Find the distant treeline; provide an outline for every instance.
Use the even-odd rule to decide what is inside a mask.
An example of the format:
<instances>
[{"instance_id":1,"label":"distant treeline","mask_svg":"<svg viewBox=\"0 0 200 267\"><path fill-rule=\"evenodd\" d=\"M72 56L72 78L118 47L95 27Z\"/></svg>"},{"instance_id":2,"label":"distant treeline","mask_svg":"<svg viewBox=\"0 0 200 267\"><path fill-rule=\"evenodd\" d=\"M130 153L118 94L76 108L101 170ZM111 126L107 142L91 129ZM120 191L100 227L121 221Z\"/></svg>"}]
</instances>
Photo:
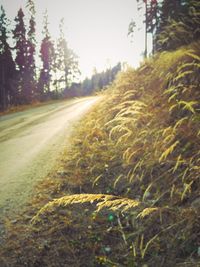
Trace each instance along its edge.
<instances>
[{"instance_id":1,"label":"distant treeline","mask_svg":"<svg viewBox=\"0 0 200 267\"><path fill-rule=\"evenodd\" d=\"M121 63L118 63L117 65L111 68L111 67L106 70L101 72L97 72L95 68L94 73L91 78L86 77L81 83L79 83L73 82L69 88L65 88L62 92L62 96L65 97L84 96L90 95L93 93L100 91L104 88L113 82L113 81L116 77L117 73L121 71Z\"/></svg>"},{"instance_id":2,"label":"distant treeline","mask_svg":"<svg viewBox=\"0 0 200 267\"><path fill-rule=\"evenodd\" d=\"M43 37L41 43L37 45L36 36L36 24L35 17L36 13L34 0L27 0L26 5L28 16L28 25L25 24L25 18L24 11L20 8L14 20L14 27L11 26L11 22L7 17L3 6L0 7L0 110L4 110L9 106L29 104L35 101L44 101L50 99L56 99L64 97L69 97L79 95L88 95L94 90L100 89L104 86L108 85L114 78L116 74L120 69L120 65L101 73L95 73L91 79L87 79L81 84L77 82L80 76L80 72L78 64L78 58L74 51L69 47L64 34L64 20L60 19L59 30L59 38L53 41L48 28L48 15L46 11L43 20ZM38 58L40 58L41 63L38 67ZM39 56L36 48L39 45Z\"/></svg>"},{"instance_id":3,"label":"distant treeline","mask_svg":"<svg viewBox=\"0 0 200 267\"><path fill-rule=\"evenodd\" d=\"M91 79L86 78L83 82L81 86L82 88L82 94L84 95L88 95L95 91L101 90L102 88L110 84L115 78L117 74L117 73L121 71L121 63L118 63L117 65L112 68L110 68L105 71L101 72L102 73L95 72L91 78Z\"/></svg>"}]
</instances>

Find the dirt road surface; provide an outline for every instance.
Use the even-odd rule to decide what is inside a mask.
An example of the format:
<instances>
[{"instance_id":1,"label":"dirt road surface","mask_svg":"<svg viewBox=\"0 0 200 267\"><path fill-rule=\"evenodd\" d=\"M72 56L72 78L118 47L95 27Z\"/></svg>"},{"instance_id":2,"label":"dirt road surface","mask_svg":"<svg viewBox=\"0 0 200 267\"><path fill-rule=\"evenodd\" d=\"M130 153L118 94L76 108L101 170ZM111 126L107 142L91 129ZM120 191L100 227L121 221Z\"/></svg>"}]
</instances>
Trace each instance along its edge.
<instances>
[{"instance_id":1,"label":"dirt road surface","mask_svg":"<svg viewBox=\"0 0 200 267\"><path fill-rule=\"evenodd\" d=\"M73 127L82 117L99 99L99 97L92 97L90 98L86 98L51 104L21 112L0 117L0 217L6 214L18 210L28 199L31 195L34 185L40 180L44 179L52 169L61 153L68 145L68 138L72 132L74 127Z\"/></svg>"}]
</instances>

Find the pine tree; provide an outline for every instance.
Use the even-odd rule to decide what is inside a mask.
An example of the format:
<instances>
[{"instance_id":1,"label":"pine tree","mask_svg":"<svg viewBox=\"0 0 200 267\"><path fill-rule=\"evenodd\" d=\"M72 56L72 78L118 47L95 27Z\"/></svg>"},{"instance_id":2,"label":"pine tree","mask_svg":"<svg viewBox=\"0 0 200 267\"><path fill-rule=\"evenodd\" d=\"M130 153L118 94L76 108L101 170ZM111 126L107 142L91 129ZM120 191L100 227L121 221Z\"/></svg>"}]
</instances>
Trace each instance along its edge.
<instances>
[{"instance_id":1,"label":"pine tree","mask_svg":"<svg viewBox=\"0 0 200 267\"><path fill-rule=\"evenodd\" d=\"M159 19L158 26L156 30L156 42L155 47L156 45L156 50L160 50L160 41L158 36L163 33L168 25L172 24L173 21L181 19L180 18L181 11L180 13L180 11L182 7L181 2L181 0L172 1L170 0L163 0L159 8ZM162 50L167 50L167 46L170 45L166 43L166 46L162 48L164 49ZM171 28L170 30L172 30Z\"/></svg>"},{"instance_id":2,"label":"pine tree","mask_svg":"<svg viewBox=\"0 0 200 267\"><path fill-rule=\"evenodd\" d=\"M28 52L28 48L26 36L26 30L24 22L24 14L22 9L20 8L18 12L17 16L15 19L16 25L14 30L13 31L13 36L16 42L15 51L16 49L16 55L15 62L17 67L18 75L18 93L20 97L19 102L19 104L27 104L31 102L32 97L32 93L29 81L28 71L29 69Z\"/></svg>"},{"instance_id":3,"label":"pine tree","mask_svg":"<svg viewBox=\"0 0 200 267\"><path fill-rule=\"evenodd\" d=\"M52 55L52 64L53 80L53 87L55 87L55 98L58 98L59 94L60 85L59 74L59 55L58 50L55 43L54 42L54 47Z\"/></svg>"},{"instance_id":4,"label":"pine tree","mask_svg":"<svg viewBox=\"0 0 200 267\"><path fill-rule=\"evenodd\" d=\"M81 90L81 92L83 96L91 94L93 88L92 87L92 83L91 79L87 78L86 77L82 83Z\"/></svg>"},{"instance_id":5,"label":"pine tree","mask_svg":"<svg viewBox=\"0 0 200 267\"><path fill-rule=\"evenodd\" d=\"M38 95L40 99L44 100L45 96L50 97L50 89L51 77L51 73L53 66L53 61L54 49L53 42L52 42L48 28L48 15L46 10L44 17L44 27L43 31L44 37L42 41L40 51L40 55L42 62L42 68L40 71L40 75L38 85Z\"/></svg>"},{"instance_id":6,"label":"pine tree","mask_svg":"<svg viewBox=\"0 0 200 267\"><path fill-rule=\"evenodd\" d=\"M167 0L163 0L161 4L160 11L159 21L156 33L156 50L162 51L165 50L173 50L183 45L189 44L194 41L200 39L200 2L197 0L179 0L173 1Z\"/></svg>"},{"instance_id":7,"label":"pine tree","mask_svg":"<svg viewBox=\"0 0 200 267\"><path fill-rule=\"evenodd\" d=\"M198 0L185 0L184 8L185 12L186 15L183 14L184 19L184 23L188 25L189 28L192 33L192 41L195 41L200 39L200 1Z\"/></svg>"},{"instance_id":8,"label":"pine tree","mask_svg":"<svg viewBox=\"0 0 200 267\"><path fill-rule=\"evenodd\" d=\"M60 36L58 42L58 55L59 55L58 59L58 63L60 74L61 72L60 82L63 82L64 80L66 90L68 88L69 88L73 81L73 80L77 78L77 77L80 73L78 66L78 59L76 55L73 50L68 47L68 44L65 38L64 31L64 19L61 19L59 27L60 29Z\"/></svg>"},{"instance_id":9,"label":"pine tree","mask_svg":"<svg viewBox=\"0 0 200 267\"><path fill-rule=\"evenodd\" d=\"M30 14L29 26L29 30L27 36L27 71L26 69L27 76L29 83L30 88L32 97L34 98L36 93L36 74L35 57L36 47L35 24L36 26L35 17L35 5L33 1L34 0L27 0L27 6L29 10Z\"/></svg>"},{"instance_id":10,"label":"pine tree","mask_svg":"<svg viewBox=\"0 0 200 267\"><path fill-rule=\"evenodd\" d=\"M6 17L5 11L3 7L4 6L1 6L0 11L0 108L1 110L5 110L9 103L14 103L14 92L12 88L12 83L14 78L15 72L15 65L12 57L11 50L10 48L7 40L9 31L8 32L9 23L8 19Z\"/></svg>"}]
</instances>

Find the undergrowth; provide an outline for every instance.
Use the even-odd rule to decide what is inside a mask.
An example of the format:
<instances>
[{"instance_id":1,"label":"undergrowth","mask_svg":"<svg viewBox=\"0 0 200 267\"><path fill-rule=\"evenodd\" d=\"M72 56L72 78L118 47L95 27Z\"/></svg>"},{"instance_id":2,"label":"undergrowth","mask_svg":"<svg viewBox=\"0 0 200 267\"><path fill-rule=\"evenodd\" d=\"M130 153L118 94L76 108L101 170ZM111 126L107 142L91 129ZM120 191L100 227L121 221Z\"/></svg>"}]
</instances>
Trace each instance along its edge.
<instances>
[{"instance_id":1,"label":"undergrowth","mask_svg":"<svg viewBox=\"0 0 200 267\"><path fill-rule=\"evenodd\" d=\"M155 266L200 266L200 86L200 43L198 42L170 53L162 53L144 62L142 66L136 70L130 69L120 74L111 87L104 92L104 99L86 117L78 128L73 140L72 148L67 152L57 175L46 180L38 186L38 192L30 205L29 216L20 218L20 223L8 227L9 231L7 241L1 253L3 266L114 266L146 267Z\"/></svg>"}]
</instances>

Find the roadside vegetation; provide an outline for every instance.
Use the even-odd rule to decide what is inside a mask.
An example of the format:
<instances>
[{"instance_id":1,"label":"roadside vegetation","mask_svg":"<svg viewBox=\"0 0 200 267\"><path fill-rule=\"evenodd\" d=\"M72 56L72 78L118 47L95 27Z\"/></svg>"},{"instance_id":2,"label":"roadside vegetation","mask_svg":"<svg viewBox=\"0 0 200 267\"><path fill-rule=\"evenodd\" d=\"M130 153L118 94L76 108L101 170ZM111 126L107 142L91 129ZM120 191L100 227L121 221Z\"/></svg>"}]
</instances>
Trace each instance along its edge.
<instances>
[{"instance_id":1,"label":"roadside vegetation","mask_svg":"<svg viewBox=\"0 0 200 267\"><path fill-rule=\"evenodd\" d=\"M130 68L117 75L117 79L102 93L102 99L75 129L70 148L65 152L54 173L38 185L30 202L24 211L17 217L5 220L5 240L1 239L0 256L0 266L11 267L68 267L155 267L195 267L200 266L200 96L200 35L200 2L195 0L163 1L138 1L138 5L145 5L146 32L153 35L154 56L147 58L148 53L146 45L145 54L146 58L139 68L135 70ZM130 33L134 33L134 20L130 26Z\"/></svg>"},{"instance_id":2,"label":"roadside vegetation","mask_svg":"<svg viewBox=\"0 0 200 267\"><path fill-rule=\"evenodd\" d=\"M148 60L137 70L130 69L120 74L117 79L109 89L104 92L104 98L87 116L81 124L72 140L72 147L64 156L56 173L39 185L37 191L27 211L17 219L18 223L7 221L7 240L1 251L1 266L152 266L200 266L200 222L199 218L200 202L200 165L200 149L199 90L200 78L198 74L200 67L200 60L199 41L172 52L163 52Z\"/></svg>"}]
</instances>

